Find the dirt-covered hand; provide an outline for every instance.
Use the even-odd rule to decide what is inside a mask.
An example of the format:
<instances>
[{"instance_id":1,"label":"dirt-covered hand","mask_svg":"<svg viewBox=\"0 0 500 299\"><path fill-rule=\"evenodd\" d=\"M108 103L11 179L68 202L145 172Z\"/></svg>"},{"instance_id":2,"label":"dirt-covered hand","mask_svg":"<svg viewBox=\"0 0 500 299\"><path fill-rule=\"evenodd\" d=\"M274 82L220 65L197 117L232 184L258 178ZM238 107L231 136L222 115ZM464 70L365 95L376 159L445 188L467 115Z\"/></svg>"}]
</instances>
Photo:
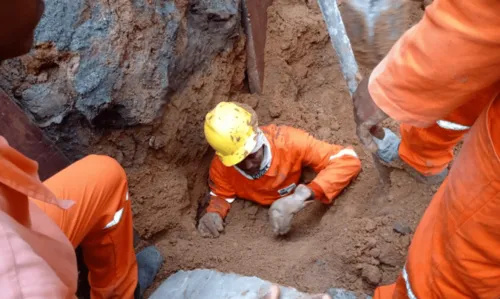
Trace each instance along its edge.
<instances>
[{"instance_id":1,"label":"dirt-covered hand","mask_svg":"<svg viewBox=\"0 0 500 299\"><path fill-rule=\"evenodd\" d=\"M377 125L388 117L376 104L373 100L368 89L368 76L362 80L353 96L354 112L354 116L357 128L356 129L357 134L364 146L374 153L379 149L373 139L374 129L378 128Z\"/></svg>"},{"instance_id":2,"label":"dirt-covered hand","mask_svg":"<svg viewBox=\"0 0 500 299\"><path fill-rule=\"evenodd\" d=\"M220 233L224 230L223 221L222 217L217 213L209 212L204 215L200 220L198 226L198 230L202 236L203 237L219 237Z\"/></svg>"},{"instance_id":3,"label":"dirt-covered hand","mask_svg":"<svg viewBox=\"0 0 500 299\"><path fill-rule=\"evenodd\" d=\"M266 293L265 295L259 297L259 299L280 299L280 289L278 285L272 285ZM300 296L302 297L300 298L307 299L332 299L331 295L325 294L314 294L316 295L312 295L305 297Z\"/></svg>"},{"instance_id":4,"label":"dirt-covered hand","mask_svg":"<svg viewBox=\"0 0 500 299\"><path fill-rule=\"evenodd\" d=\"M273 232L277 235L283 235L287 233L290 229L292 220L294 215L299 211L303 209L306 205L306 200L310 198L313 194L311 190L307 186L300 184L295 190L293 194L275 201L271 206L269 210L269 217Z\"/></svg>"}]
</instances>

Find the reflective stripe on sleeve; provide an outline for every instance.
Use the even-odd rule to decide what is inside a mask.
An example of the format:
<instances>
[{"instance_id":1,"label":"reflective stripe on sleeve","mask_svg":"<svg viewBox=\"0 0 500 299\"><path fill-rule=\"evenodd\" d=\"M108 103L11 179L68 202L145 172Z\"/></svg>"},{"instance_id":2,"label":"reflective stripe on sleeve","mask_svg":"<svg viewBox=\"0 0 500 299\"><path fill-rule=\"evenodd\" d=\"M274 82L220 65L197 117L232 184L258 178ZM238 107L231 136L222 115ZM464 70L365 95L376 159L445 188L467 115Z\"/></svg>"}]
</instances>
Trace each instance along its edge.
<instances>
[{"instance_id":1,"label":"reflective stripe on sleeve","mask_svg":"<svg viewBox=\"0 0 500 299\"><path fill-rule=\"evenodd\" d=\"M121 218L123 214L124 208L121 209L115 213L115 214L112 221L107 224L104 228L105 229L111 228L112 227L118 224L121 219Z\"/></svg>"},{"instance_id":2,"label":"reflective stripe on sleeve","mask_svg":"<svg viewBox=\"0 0 500 299\"><path fill-rule=\"evenodd\" d=\"M121 219L121 218L123 214L124 208L121 209L115 213L115 214L112 221L107 224L104 228L105 229L111 228L112 227L118 224ZM125 197L125 201L128 201L129 199L129 194L128 190Z\"/></svg>"},{"instance_id":3,"label":"reflective stripe on sleeve","mask_svg":"<svg viewBox=\"0 0 500 299\"><path fill-rule=\"evenodd\" d=\"M411 288L411 287L408 276L406 269L406 265L405 265L402 271L402 276L405 282L406 287L407 291L408 298L411 299L417 299L417 298L414 294Z\"/></svg>"},{"instance_id":4,"label":"reflective stripe on sleeve","mask_svg":"<svg viewBox=\"0 0 500 299\"><path fill-rule=\"evenodd\" d=\"M444 129L452 130L457 131L464 131L470 129L470 127L444 120L438 120L437 122L438 126Z\"/></svg>"},{"instance_id":5,"label":"reflective stripe on sleeve","mask_svg":"<svg viewBox=\"0 0 500 299\"><path fill-rule=\"evenodd\" d=\"M226 202L230 203L235 202L233 201L237 198L225 198ZM214 193L214 192L210 191L210 195L216 197L221 197L217 195Z\"/></svg>"},{"instance_id":6,"label":"reflective stripe on sleeve","mask_svg":"<svg viewBox=\"0 0 500 299\"><path fill-rule=\"evenodd\" d=\"M349 155L347 156L352 156L357 158L358 156L354 150L346 148L347 149L344 149L340 150L337 154L330 156L329 160L331 160L344 156Z\"/></svg>"}]
</instances>

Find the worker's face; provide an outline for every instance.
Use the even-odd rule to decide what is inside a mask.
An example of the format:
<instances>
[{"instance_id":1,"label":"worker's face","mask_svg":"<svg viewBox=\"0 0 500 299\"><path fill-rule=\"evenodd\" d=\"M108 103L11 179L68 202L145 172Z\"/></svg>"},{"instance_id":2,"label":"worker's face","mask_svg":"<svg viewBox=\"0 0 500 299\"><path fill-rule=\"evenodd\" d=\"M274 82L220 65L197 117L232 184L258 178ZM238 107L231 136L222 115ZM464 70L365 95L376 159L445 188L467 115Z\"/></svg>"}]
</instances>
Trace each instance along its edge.
<instances>
[{"instance_id":1,"label":"worker's face","mask_svg":"<svg viewBox=\"0 0 500 299\"><path fill-rule=\"evenodd\" d=\"M34 37L34 31L44 12L44 2L41 0L0 0L0 61L28 53L32 46Z\"/></svg>"},{"instance_id":2,"label":"worker's face","mask_svg":"<svg viewBox=\"0 0 500 299\"><path fill-rule=\"evenodd\" d=\"M239 168L249 175L256 175L260 171L260 167L263 159L264 157L264 146L262 146L258 151L247 156L243 161L236 165Z\"/></svg>"}]
</instances>

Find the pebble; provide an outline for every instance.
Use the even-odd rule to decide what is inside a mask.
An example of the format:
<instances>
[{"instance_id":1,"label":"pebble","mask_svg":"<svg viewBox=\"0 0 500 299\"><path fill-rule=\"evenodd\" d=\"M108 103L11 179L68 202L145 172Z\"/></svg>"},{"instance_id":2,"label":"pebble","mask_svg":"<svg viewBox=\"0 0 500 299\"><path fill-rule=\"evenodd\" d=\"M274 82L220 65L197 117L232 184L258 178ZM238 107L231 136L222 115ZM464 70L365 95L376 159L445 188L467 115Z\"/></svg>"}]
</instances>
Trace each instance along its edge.
<instances>
[{"instance_id":1,"label":"pebble","mask_svg":"<svg viewBox=\"0 0 500 299\"><path fill-rule=\"evenodd\" d=\"M407 225L403 223L399 222L395 222L393 225L393 229L394 231L399 233L403 235L411 234L412 232L411 228Z\"/></svg>"},{"instance_id":2,"label":"pebble","mask_svg":"<svg viewBox=\"0 0 500 299\"><path fill-rule=\"evenodd\" d=\"M326 262L325 261L317 259L315 263L317 264L315 265L322 266L326 264Z\"/></svg>"}]
</instances>

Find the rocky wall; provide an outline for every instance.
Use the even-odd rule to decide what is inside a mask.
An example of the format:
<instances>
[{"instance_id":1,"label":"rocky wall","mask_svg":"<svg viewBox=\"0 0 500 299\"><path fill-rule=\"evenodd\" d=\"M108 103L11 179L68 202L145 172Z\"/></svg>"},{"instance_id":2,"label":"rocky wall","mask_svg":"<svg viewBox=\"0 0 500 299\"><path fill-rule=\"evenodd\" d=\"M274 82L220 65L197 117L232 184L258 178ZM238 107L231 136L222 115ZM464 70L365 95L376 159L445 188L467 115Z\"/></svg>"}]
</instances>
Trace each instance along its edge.
<instances>
[{"instance_id":1,"label":"rocky wall","mask_svg":"<svg viewBox=\"0 0 500 299\"><path fill-rule=\"evenodd\" d=\"M64 151L72 159L78 158L87 153L110 128L121 129L133 126L150 127L170 118L168 104L174 96L188 87L189 79L196 74L218 72L211 65L216 57L235 50L243 37L241 26L240 0L234 0L64 0L46 0L46 11L36 31L34 48L28 56L6 62L0 67L0 85ZM152 147L159 147L158 141L151 140ZM192 101L188 97L179 101ZM174 118L184 116L176 114Z\"/></svg>"},{"instance_id":2,"label":"rocky wall","mask_svg":"<svg viewBox=\"0 0 500 299\"><path fill-rule=\"evenodd\" d=\"M241 22L241 1L237 0L46 0L46 11L36 32L34 49L26 56L5 62L0 67L0 85L72 161L90 153L107 154L117 159L127 170L133 207L135 225L143 237L157 238L170 231L193 232L198 201L205 196L208 164L212 156L203 134L203 119L209 109L243 87L246 66L245 37Z\"/></svg>"}]
</instances>

